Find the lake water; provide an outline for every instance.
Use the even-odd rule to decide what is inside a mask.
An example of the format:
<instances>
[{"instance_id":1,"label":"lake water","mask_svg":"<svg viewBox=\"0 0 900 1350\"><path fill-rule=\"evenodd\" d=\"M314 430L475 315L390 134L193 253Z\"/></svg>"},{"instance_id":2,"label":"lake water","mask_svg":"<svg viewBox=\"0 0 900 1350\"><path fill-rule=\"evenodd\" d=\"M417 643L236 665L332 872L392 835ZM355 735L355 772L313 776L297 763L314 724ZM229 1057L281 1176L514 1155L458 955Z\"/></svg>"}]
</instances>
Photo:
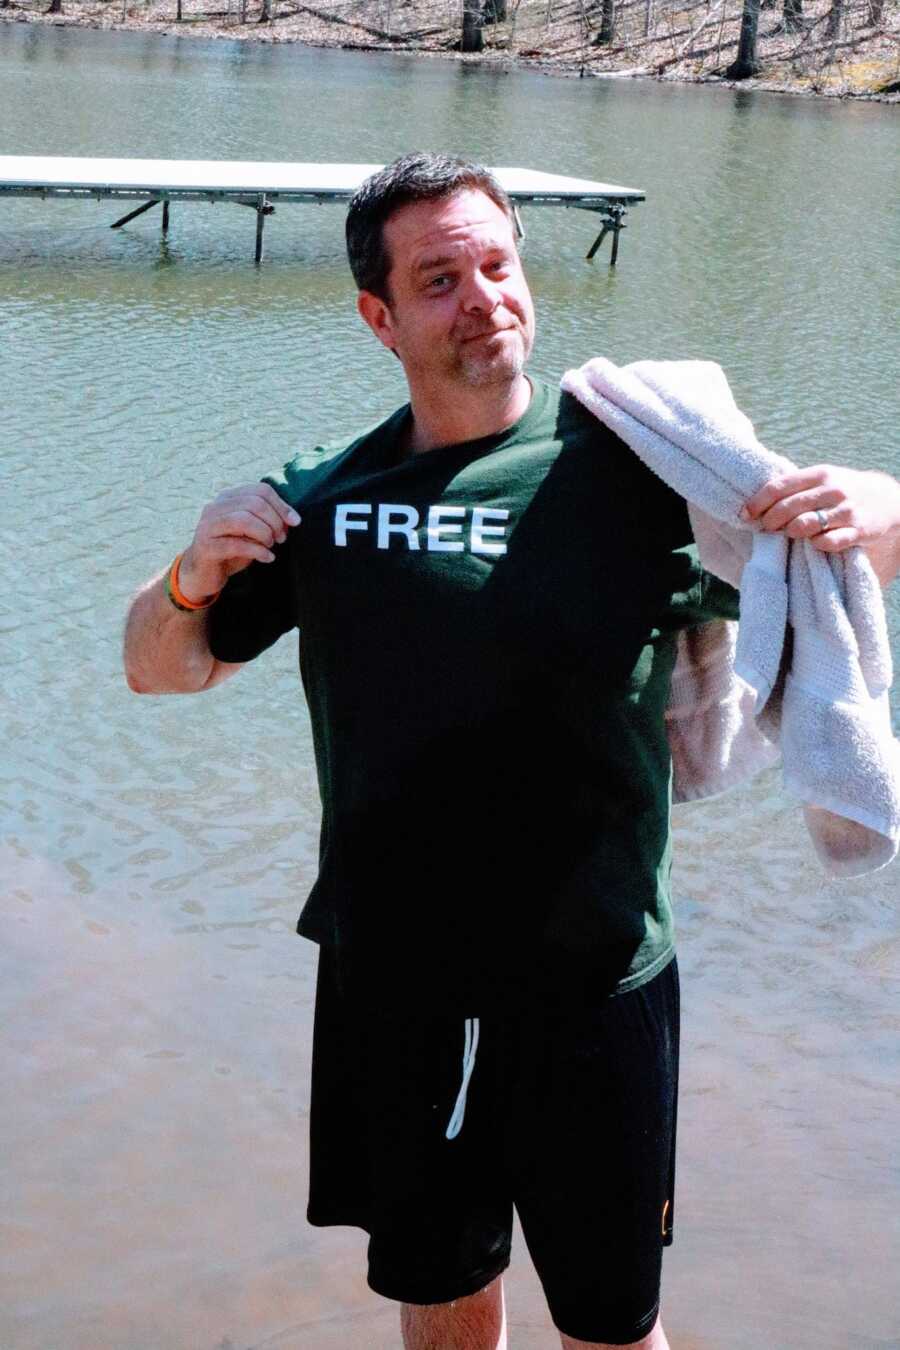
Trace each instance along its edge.
<instances>
[{"instance_id":1,"label":"lake water","mask_svg":"<svg viewBox=\"0 0 900 1350\"><path fill-rule=\"evenodd\" d=\"M376 420L404 397L395 364L356 322L339 207L281 207L267 225L267 263L251 265L254 216L228 206L175 206L166 243L152 214L112 234L113 204L0 201L0 382L2 386L2 861L4 1073L1 1350L384 1350L398 1345L395 1311L365 1289L362 1234L305 1227L307 1081L315 951L291 932L315 870L319 810L308 725L288 639L227 686L199 700L135 699L120 674L120 632L129 594L187 543L200 505L224 485L256 478L295 449ZM631 212L617 270L582 261L595 227L588 214L537 209L526 215L526 261L539 309L535 369L552 377L592 354L715 357L766 441L804 462L829 458L900 471L898 127L896 109L640 83L563 80L428 60L0 24L0 149L2 153L377 161L418 145L643 187L648 201ZM826 882L775 772L722 800L677 811L677 888L685 1019L677 1242L666 1258L665 1309L674 1350L899 1350L900 1174L897 1167L900 958L897 866L859 883ZM508 1286L512 1348L531 1350L556 1343L521 1242ZM888 599L897 652L900 583Z\"/></svg>"}]
</instances>

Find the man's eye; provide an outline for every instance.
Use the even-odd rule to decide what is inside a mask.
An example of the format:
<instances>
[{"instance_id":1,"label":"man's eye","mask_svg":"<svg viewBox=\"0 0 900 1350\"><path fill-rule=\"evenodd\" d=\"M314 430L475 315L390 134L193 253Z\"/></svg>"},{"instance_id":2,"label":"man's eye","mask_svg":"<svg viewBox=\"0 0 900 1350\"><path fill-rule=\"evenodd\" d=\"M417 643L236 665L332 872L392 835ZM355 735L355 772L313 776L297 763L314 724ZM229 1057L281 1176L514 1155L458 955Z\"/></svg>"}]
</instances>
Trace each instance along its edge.
<instances>
[{"instance_id":1,"label":"man's eye","mask_svg":"<svg viewBox=\"0 0 900 1350\"><path fill-rule=\"evenodd\" d=\"M429 283L429 287L435 289L443 289L450 283L450 277L445 274L441 274L430 279Z\"/></svg>"}]
</instances>

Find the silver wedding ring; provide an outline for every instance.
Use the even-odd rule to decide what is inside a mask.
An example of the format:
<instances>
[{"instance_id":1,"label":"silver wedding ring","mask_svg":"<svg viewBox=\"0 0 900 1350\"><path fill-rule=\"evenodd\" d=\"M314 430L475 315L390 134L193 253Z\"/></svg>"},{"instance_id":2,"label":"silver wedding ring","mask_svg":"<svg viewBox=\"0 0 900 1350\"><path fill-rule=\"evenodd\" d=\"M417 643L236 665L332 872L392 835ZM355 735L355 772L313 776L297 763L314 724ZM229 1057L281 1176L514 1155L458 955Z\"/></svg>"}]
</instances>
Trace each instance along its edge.
<instances>
[{"instance_id":1,"label":"silver wedding ring","mask_svg":"<svg viewBox=\"0 0 900 1350\"><path fill-rule=\"evenodd\" d=\"M822 530L825 531L828 529L828 518L824 510L816 508L815 512Z\"/></svg>"}]
</instances>

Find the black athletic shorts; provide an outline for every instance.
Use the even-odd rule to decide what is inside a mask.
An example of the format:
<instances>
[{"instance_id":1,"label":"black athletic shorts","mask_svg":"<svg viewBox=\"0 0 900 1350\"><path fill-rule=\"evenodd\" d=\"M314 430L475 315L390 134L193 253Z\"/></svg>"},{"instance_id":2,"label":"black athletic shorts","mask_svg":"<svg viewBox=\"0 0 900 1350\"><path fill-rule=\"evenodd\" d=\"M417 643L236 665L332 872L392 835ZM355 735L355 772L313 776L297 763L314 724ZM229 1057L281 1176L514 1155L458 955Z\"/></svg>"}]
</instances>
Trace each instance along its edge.
<instances>
[{"instance_id":1,"label":"black athletic shorts","mask_svg":"<svg viewBox=\"0 0 900 1350\"><path fill-rule=\"evenodd\" d=\"M320 949L313 1052L309 1221L315 1225L350 1224L369 1232L369 1286L388 1298L414 1304L443 1303L475 1293L508 1266L514 1206L557 1329L576 1339L626 1345L649 1333L658 1313L662 1250L672 1239L679 1016L678 974L675 960L638 989L550 1013L534 1010L468 1021L353 1006L339 988L329 950ZM466 1034L477 1042L467 1090L461 1100ZM455 1137L446 1137L453 1115L463 1120Z\"/></svg>"}]
</instances>

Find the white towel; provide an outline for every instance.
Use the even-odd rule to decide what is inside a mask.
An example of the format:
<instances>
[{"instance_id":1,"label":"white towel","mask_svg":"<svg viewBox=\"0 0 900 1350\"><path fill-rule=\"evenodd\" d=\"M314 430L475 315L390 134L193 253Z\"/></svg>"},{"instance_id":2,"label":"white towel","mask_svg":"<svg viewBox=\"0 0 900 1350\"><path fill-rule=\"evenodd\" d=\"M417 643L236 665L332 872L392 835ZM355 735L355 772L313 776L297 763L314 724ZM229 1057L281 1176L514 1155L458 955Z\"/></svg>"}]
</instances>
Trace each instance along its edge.
<instances>
[{"instance_id":1,"label":"white towel","mask_svg":"<svg viewBox=\"0 0 900 1350\"><path fill-rule=\"evenodd\" d=\"M739 520L740 507L775 474L795 469L790 461L764 448L735 402L723 371L716 363L699 361L639 362L620 368L601 357L565 375L561 385L621 438L664 481L686 499L702 566L740 589L741 619L738 627L723 620L681 634L667 717L676 802L709 796L747 778L781 754L785 787L801 802L814 846L827 872L834 876L862 875L890 863L900 847L900 746L892 735L889 702L892 666L882 592L865 553L857 547L835 555Z\"/></svg>"}]
</instances>

